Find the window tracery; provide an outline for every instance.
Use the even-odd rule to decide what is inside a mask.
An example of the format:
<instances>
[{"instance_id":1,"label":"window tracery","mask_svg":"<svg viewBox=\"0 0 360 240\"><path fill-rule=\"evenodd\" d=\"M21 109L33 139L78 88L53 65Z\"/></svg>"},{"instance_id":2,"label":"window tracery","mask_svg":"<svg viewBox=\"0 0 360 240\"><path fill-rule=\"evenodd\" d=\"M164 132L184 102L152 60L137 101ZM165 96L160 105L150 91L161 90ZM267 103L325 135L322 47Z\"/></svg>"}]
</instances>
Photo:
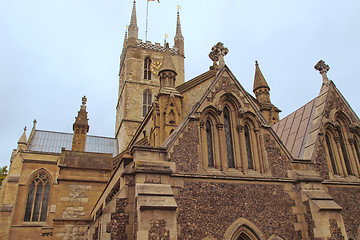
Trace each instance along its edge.
<instances>
[{"instance_id":1,"label":"window tracery","mask_svg":"<svg viewBox=\"0 0 360 240\"><path fill-rule=\"evenodd\" d=\"M151 80L151 72L150 68L151 64L151 59L150 57L146 57L144 61L144 79L147 80Z\"/></svg>"},{"instance_id":2,"label":"window tracery","mask_svg":"<svg viewBox=\"0 0 360 240\"><path fill-rule=\"evenodd\" d=\"M39 172L33 179L30 184L28 194L27 202L25 211L24 222L45 222L46 220L48 205L49 201L50 187L49 179L44 172Z\"/></svg>"}]
</instances>

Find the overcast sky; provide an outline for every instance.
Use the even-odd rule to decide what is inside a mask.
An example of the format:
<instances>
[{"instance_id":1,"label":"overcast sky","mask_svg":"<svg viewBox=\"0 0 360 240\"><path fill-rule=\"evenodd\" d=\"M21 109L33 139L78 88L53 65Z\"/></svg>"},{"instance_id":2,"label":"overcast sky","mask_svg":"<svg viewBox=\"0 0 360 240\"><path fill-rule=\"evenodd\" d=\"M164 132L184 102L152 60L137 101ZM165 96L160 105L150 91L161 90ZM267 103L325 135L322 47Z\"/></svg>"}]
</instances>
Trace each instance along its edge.
<instances>
[{"instance_id":1,"label":"overcast sky","mask_svg":"<svg viewBox=\"0 0 360 240\"><path fill-rule=\"evenodd\" d=\"M72 126L80 106L82 96L86 95L88 99L87 109L90 127L89 134L114 137L115 107L117 98L119 62L126 26L129 24L133 0L2 0L0 6L0 166L8 165L12 149L17 147L17 142L23 131L24 126L28 127L27 136L29 136L33 120L37 119L37 129L66 132L72 132ZM337 86L356 112L360 114L358 70L360 65L360 0L304 0L300 1L290 0L160 0L161 3L149 2L149 24L148 41L164 43L164 33L169 35L168 40L172 46L175 33L177 4L182 6L180 13L183 33L185 40L185 65L186 81L206 71L212 63L208 57L211 47L220 40L230 50L224 60L247 91L252 92L255 59L259 61L260 67L271 89L271 100L282 112L280 116L284 117L317 96L322 82L321 76L313 67L321 58L331 67L328 76ZM138 0L136 5L140 39L145 39L146 7L146 0Z\"/></svg>"}]
</instances>

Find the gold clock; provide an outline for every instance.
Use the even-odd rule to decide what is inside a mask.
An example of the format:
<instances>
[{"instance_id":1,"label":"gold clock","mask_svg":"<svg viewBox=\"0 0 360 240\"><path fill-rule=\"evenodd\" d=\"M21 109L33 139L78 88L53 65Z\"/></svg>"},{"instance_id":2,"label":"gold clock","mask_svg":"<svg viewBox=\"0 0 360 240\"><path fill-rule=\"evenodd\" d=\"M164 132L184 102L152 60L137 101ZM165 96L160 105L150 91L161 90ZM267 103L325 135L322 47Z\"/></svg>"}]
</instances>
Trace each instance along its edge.
<instances>
[{"instance_id":1,"label":"gold clock","mask_svg":"<svg viewBox=\"0 0 360 240\"><path fill-rule=\"evenodd\" d=\"M151 72L157 76L159 72L160 67L162 64L161 62L153 60L150 66L150 68Z\"/></svg>"}]
</instances>

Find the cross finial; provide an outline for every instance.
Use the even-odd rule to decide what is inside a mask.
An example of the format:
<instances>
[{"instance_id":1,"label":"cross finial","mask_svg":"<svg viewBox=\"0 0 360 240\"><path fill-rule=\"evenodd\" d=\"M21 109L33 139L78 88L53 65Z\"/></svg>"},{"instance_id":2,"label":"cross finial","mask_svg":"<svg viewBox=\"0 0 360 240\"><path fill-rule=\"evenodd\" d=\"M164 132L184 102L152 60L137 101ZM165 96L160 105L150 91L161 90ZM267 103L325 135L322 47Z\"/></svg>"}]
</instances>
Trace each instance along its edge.
<instances>
[{"instance_id":1,"label":"cross finial","mask_svg":"<svg viewBox=\"0 0 360 240\"><path fill-rule=\"evenodd\" d=\"M33 121L33 127L37 126L36 125L37 121L35 118Z\"/></svg>"},{"instance_id":2,"label":"cross finial","mask_svg":"<svg viewBox=\"0 0 360 240\"><path fill-rule=\"evenodd\" d=\"M26 125L24 128L24 131L28 130L27 129Z\"/></svg>"},{"instance_id":3,"label":"cross finial","mask_svg":"<svg viewBox=\"0 0 360 240\"><path fill-rule=\"evenodd\" d=\"M228 48L224 47L224 44L220 42L217 43L217 44L213 46L210 53L209 52L209 57L214 63L215 66L216 64L216 62L219 61L219 63L220 67L221 67L225 66L224 57L229 51Z\"/></svg>"},{"instance_id":4,"label":"cross finial","mask_svg":"<svg viewBox=\"0 0 360 240\"><path fill-rule=\"evenodd\" d=\"M321 60L313 67L318 71L319 71L323 78L324 83L328 84L329 80L327 77L327 73L330 69L330 68L326 63L325 65L325 61Z\"/></svg>"}]
</instances>

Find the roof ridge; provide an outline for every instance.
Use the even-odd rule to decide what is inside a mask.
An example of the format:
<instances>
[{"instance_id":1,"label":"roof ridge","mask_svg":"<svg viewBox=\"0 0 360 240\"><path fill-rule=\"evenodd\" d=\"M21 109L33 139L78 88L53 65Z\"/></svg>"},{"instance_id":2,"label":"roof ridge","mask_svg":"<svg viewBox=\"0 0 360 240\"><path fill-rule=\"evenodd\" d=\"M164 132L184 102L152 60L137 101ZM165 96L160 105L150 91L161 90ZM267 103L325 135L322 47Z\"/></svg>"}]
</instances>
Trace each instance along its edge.
<instances>
[{"instance_id":1,"label":"roof ridge","mask_svg":"<svg viewBox=\"0 0 360 240\"><path fill-rule=\"evenodd\" d=\"M55 133L60 134L73 135L73 133L64 132L56 131L45 130L35 129L35 132L40 132ZM92 137L103 138L112 139L112 140L117 138L113 137L108 137L104 136L90 135L88 133L87 137Z\"/></svg>"}]
</instances>

